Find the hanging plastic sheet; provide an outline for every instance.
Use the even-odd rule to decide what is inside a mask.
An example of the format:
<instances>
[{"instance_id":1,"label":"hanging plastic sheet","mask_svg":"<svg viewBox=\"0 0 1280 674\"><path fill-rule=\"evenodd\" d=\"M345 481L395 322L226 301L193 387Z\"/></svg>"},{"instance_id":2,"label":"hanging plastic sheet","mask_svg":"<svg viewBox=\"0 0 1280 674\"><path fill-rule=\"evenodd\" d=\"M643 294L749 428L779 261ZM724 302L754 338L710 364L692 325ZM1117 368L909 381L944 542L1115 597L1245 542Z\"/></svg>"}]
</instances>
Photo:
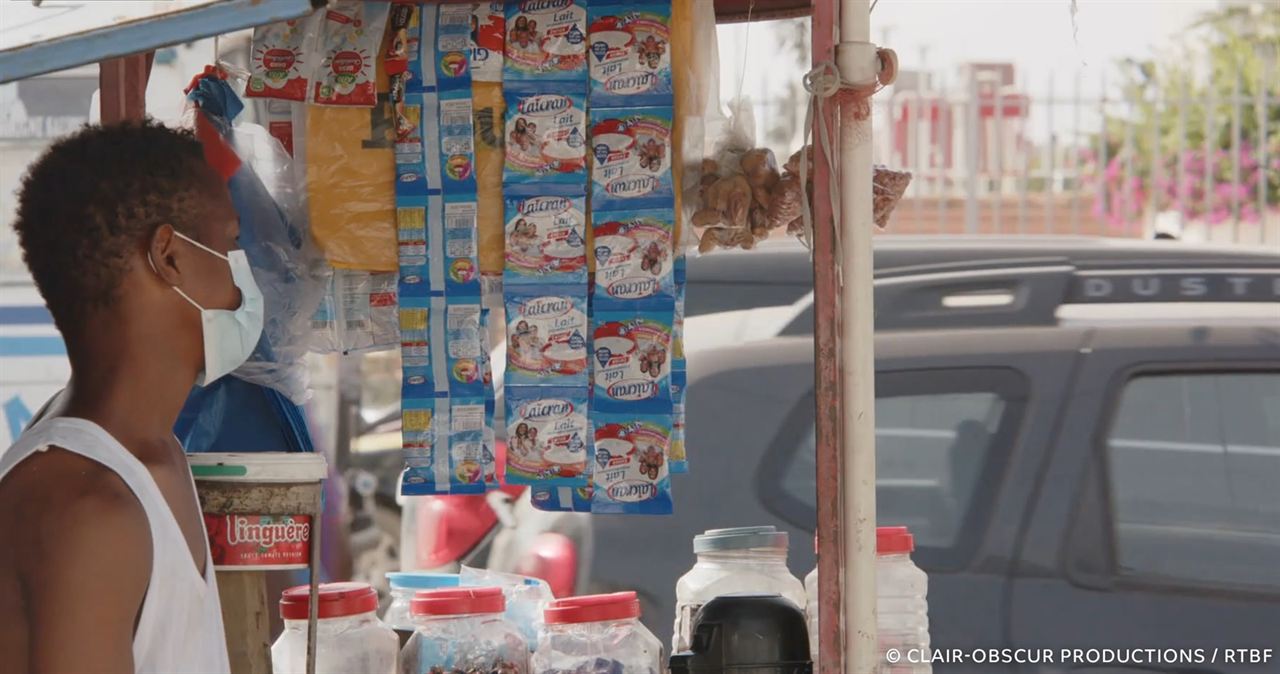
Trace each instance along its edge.
<instances>
[{"instance_id":1,"label":"hanging plastic sheet","mask_svg":"<svg viewBox=\"0 0 1280 674\"><path fill-rule=\"evenodd\" d=\"M240 241L265 300L265 319L262 337L249 360L232 374L244 380L273 388L300 405L309 398L309 376L304 360L310 341L310 321L328 285L327 269L311 242L292 181L291 159L278 142L259 125L232 125L244 106L227 82L212 71L194 81L187 98L195 108L197 130L207 152L228 176L227 186L240 222Z\"/></svg>"},{"instance_id":2,"label":"hanging plastic sheet","mask_svg":"<svg viewBox=\"0 0 1280 674\"><path fill-rule=\"evenodd\" d=\"M175 426L174 432L189 453L268 452L309 452L314 450L302 410L277 391L231 377L224 377L205 387L197 387L191 392Z\"/></svg>"}]
</instances>

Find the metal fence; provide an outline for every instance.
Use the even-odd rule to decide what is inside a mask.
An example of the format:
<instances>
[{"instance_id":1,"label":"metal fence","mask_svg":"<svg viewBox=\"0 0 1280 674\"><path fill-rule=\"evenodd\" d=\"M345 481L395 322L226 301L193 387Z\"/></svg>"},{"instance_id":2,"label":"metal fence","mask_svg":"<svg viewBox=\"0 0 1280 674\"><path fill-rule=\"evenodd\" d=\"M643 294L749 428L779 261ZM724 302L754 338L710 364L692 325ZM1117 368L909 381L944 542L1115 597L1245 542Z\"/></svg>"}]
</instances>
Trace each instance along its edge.
<instances>
[{"instance_id":1,"label":"metal fence","mask_svg":"<svg viewBox=\"0 0 1280 674\"><path fill-rule=\"evenodd\" d=\"M891 220L891 233L1039 233L1147 237L1163 232L1183 239L1280 247L1280 97L1267 72L1248 96L1237 78L1231 97L1199 99L1185 95L1168 99L1138 92L1120 96L1083 92L1081 75L1063 84L1050 79L1039 93L1029 96L1003 80L999 68L970 74L959 91L918 79L909 90L884 92L875 99L875 161L913 172L914 180ZM1093 91L1108 92L1105 82Z\"/></svg>"}]
</instances>

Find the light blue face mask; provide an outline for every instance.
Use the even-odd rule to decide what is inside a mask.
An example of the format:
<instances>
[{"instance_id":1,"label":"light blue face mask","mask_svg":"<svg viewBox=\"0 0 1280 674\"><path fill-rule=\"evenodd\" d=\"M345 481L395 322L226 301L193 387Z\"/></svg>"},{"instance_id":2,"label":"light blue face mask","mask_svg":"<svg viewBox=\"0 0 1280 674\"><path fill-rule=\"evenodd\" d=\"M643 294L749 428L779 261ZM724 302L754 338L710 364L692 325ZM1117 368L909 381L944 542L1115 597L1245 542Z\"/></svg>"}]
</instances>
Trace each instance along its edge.
<instances>
[{"instance_id":1,"label":"light blue face mask","mask_svg":"<svg viewBox=\"0 0 1280 674\"><path fill-rule=\"evenodd\" d=\"M233 250L224 255L176 231L177 236L197 247L228 262L234 283L241 293L241 305L236 310L205 309L177 287L172 288L201 312L205 367L195 383L205 386L233 371L246 362L254 350L262 333L264 318L263 297L255 281L243 250ZM148 252L148 261L155 267Z\"/></svg>"}]
</instances>

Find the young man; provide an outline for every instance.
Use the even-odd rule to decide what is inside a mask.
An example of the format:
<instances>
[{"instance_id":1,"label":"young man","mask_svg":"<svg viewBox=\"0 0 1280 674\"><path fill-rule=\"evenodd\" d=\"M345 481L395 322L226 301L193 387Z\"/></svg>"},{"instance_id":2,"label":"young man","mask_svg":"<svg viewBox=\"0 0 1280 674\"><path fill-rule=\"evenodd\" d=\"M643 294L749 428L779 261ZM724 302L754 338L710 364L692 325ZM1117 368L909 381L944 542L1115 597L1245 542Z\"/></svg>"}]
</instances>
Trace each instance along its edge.
<instances>
[{"instance_id":1,"label":"young man","mask_svg":"<svg viewBox=\"0 0 1280 674\"><path fill-rule=\"evenodd\" d=\"M188 464L172 429L193 384L212 381L243 364L262 332L262 300L236 241L239 224L224 182L207 163L195 137L150 122L84 129L54 144L30 169L20 195L15 227L27 264L65 342L73 373L67 388L0 459L0 643L0 670L19 672L227 672L229 667L218 598L205 530Z\"/></svg>"}]
</instances>

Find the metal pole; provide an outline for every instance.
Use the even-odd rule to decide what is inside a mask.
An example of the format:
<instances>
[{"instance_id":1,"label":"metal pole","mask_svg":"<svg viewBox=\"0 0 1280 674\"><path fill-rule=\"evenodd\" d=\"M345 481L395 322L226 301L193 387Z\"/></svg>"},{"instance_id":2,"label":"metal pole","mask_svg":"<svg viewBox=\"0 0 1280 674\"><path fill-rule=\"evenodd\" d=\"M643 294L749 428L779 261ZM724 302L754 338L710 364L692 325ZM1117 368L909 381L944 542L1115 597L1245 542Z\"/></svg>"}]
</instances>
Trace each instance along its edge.
<instances>
[{"instance_id":1,"label":"metal pole","mask_svg":"<svg viewBox=\"0 0 1280 674\"><path fill-rule=\"evenodd\" d=\"M994 167L989 163L988 168L995 176L995 184L994 195L990 200L993 208L992 212L994 232L998 234L1003 234L1002 207L1004 199L1005 165L1005 147L1004 138L1005 130L1004 117L1005 87L1001 80L996 84L994 106ZM986 128L986 122L984 118L982 127Z\"/></svg>"},{"instance_id":2,"label":"metal pole","mask_svg":"<svg viewBox=\"0 0 1280 674\"><path fill-rule=\"evenodd\" d=\"M968 85L969 95L966 118L965 148L966 158L966 174L965 233L976 234L978 230L979 207L978 202L979 135L979 92L977 78L971 73Z\"/></svg>"},{"instance_id":3,"label":"metal pole","mask_svg":"<svg viewBox=\"0 0 1280 674\"><path fill-rule=\"evenodd\" d=\"M1136 203L1130 187L1135 171L1135 156L1136 151L1134 118L1136 114L1136 108L1134 92L1128 90L1125 94L1127 101L1127 109L1124 121L1123 158L1123 178L1121 182L1123 231L1122 236L1132 236L1133 225L1141 226L1135 212L1138 207Z\"/></svg>"},{"instance_id":4,"label":"metal pole","mask_svg":"<svg viewBox=\"0 0 1280 674\"><path fill-rule=\"evenodd\" d=\"M920 130L923 105L923 94L921 89L917 88L911 95L910 101L912 105L909 109L910 115L908 127L909 131L909 162L910 170L917 176L922 175L921 148L921 135ZM909 186L908 191L913 202L914 227L919 227L922 220L922 184L918 184L913 188ZM927 76L924 72L920 74L922 79Z\"/></svg>"},{"instance_id":5,"label":"metal pole","mask_svg":"<svg viewBox=\"0 0 1280 674\"><path fill-rule=\"evenodd\" d=\"M844 673L841 596L843 545L840 536L840 422L843 403L839 372L839 275L830 196L833 178L821 143L813 143L814 162L814 260L815 422L816 479L819 561L819 653L815 657L815 672ZM834 58L837 7L836 0L814 2L812 25L812 61L815 66ZM824 115L815 119L815 124L831 124L835 106L826 106ZM821 137L816 127L812 132L815 139Z\"/></svg>"},{"instance_id":6,"label":"metal pole","mask_svg":"<svg viewBox=\"0 0 1280 674\"><path fill-rule=\"evenodd\" d=\"M1259 226L1258 243L1267 244L1269 217L1267 201L1268 177L1269 173L1268 152L1268 110L1270 103L1270 58L1263 58L1262 62L1261 77L1255 99L1258 121L1258 155L1259 176L1257 188L1257 194Z\"/></svg>"},{"instance_id":7,"label":"metal pole","mask_svg":"<svg viewBox=\"0 0 1280 674\"><path fill-rule=\"evenodd\" d=\"M316 496L313 509L311 536L311 560L309 572L310 578L307 633L306 674L315 674L318 637L318 613L320 577L322 550L321 544L323 499L322 495L323 487L316 487Z\"/></svg>"},{"instance_id":8,"label":"metal pole","mask_svg":"<svg viewBox=\"0 0 1280 674\"><path fill-rule=\"evenodd\" d=\"M1187 109L1189 104L1188 83L1184 81L1180 90L1177 130L1176 198L1180 224L1185 223L1187 219L1187 174L1186 167L1187 137ZM1181 238L1183 232L1179 231L1177 235Z\"/></svg>"},{"instance_id":9,"label":"metal pole","mask_svg":"<svg viewBox=\"0 0 1280 674\"><path fill-rule=\"evenodd\" d=\"M875 492L874 378L872 216L872 119L857 117L855 104L845 103L840 112L840 259L843 274L839 307L841 319L840 374L843 400L840 487L842 505L839 527L844 530L843 602L845 661L851 674L874 674L878 659L876 615L875 548L876 507ZM836 59L844 79L856 85L874 84L879 68L875 45L870 43L870 4L868 0L841 0L840 41Z\"/></svg>"},{"instance_id":10,"label":"metal pole","mask_svg":"<svg viewBox=\"0 0 1280 674\"><path fill-rule=\"evenodd\" d=\"M1054 74L1050 72L1048 80L1049 97L1047 102L1046 123L1048 131L1047 146L1047 159L1045 167L1044 193L1044 203L1045 233L1050 234L1057 234L1054 217L1057 206L1056 198L1057 194L1056 185L1057 169L1056 165L1057 135L1054 119L1054 109L1057 105ZM1029 110L1019 110L1024 116L1029 117Z\"/></svg>"},{"instance_id":11,"label":"metal pole","mask_svg":"<svg viewBox=\"0 0 1280 674\"><path fill-rule=\"evenodd\" d=\"M1241 78L1238 69L1233 79L1232 122L1231 130L1232 174L1231 209L1233 222L1232 229L1232 243L1238 243L1242 242L1241 229L1241 186L1242 182L1241 161L1241 118L1242 114L1241 97Z\"/></svg>"},{"instance_id":12,"label":"metal pole","mask_svg":"<svg viewBox=\"0 0 1280 674\"><path fill-rule=\"evenodd\" d=\"M1101 122L1101 131L1099 135L1099 146L1097 178L1099 186L1099 197L1101 203L1102 233L1107 234L1107 223L1111 207L1111 200L1106 182L1106 176L1108 165L1108 152L1109 134L1107 114L1107 89L1106 74L1104 70L1101 79L1101 93L1099 101L1099 114Z\"/></svg>"},{"instance_id":13,"label":"metal pole","mask_svg":"<svg viewBox=\"0 0 1280 674\"><path fill-rule=\"evenodd\" d=\"M939 93L937 99L938 121L937 132L938 140L938 162L937 219L937 233L945 233L947 226L947 205L950 195L950 163L952 155L951 145L952 139L951 128L952 116L947 84L944 73L940 77Z\"/></svg>"},{"instance_id":14,"label":"metal pole","mask_svg":"<svg viewBox=\"0 0 1280 674\"><path fill-rule=\"evenodd\" d=\"M1155 91L1151 94L1150 107L1151 113L1149 117L1149 140L1151 148L1149 158L1149 172L1147 180L1147 189L1148 201L1145 220L1149 234L1154 232L1156 220L1161 207L1160 192L1163 179L1163 163L1162 140L1160 133L1160 125L1162 102L1159 92Z\"/></svg>"},{"instance_id":15,"label":"metal pole","mask_svg":"<svg viewBox=\"0 0 1280 674\"><path fill-rule=\"evenodd\" d=\"M1217 168L1217 159L1215 151L1216 134L1215 123L1216 102L1214 94L1216 90L1213 86L1208 86L1207 91L1208 100L1205 105L1203 132L1203 155L1202 198L1201 226L1204 231L1204 239L1211 242L1214 236L1211 221L1211 213L1215 201L1214 197L1215 175Z\"/></svg>"},{"instance_id":16,"label":"metal pole","mask_svg":"<svg viewBox=\"0 0 1280 674\"><path fill-rule=\"evenodd\" d=\"M1081 72L1076 70L1073 82L1073 102L1072 106L1073 124L1073 132L1070 146L1072 158L1072 174L1074 179L1071 196L1071 229L1074 234L1080 235L1079 206L1079 199L1083 178L1081 141L1083 137L1081 130L1080 111L1083 105L1081 97Z\"/></svg>"}]
</instances>

